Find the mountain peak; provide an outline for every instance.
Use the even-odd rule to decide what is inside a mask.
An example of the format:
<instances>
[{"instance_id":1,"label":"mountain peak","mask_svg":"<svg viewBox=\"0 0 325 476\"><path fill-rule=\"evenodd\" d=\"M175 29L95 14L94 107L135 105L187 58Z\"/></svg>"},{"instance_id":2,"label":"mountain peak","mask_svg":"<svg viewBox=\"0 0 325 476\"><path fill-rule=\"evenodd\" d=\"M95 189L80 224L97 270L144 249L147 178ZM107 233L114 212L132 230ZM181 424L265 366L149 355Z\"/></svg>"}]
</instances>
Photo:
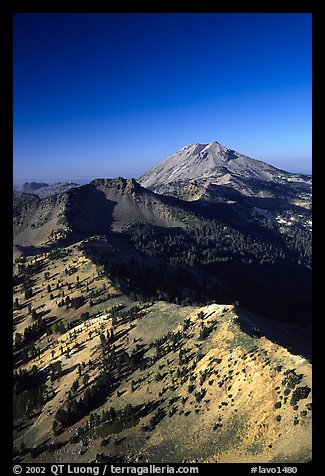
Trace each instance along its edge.
<instances>
[{"instance_id":1,"label":"mountain peak","mask_svg":"<svg viewBox=\"0 0 325 476\"><path fill-rule=\"evenodd\" d=\"M120 176L116 178L101 178L93 180L90 184L98 187L102 187L108 189L115 189L115 191L124 195L130 195L138 193L138 194L143 191L143 187L133 178L124 178Z\"/></svg>"}]
</instances>

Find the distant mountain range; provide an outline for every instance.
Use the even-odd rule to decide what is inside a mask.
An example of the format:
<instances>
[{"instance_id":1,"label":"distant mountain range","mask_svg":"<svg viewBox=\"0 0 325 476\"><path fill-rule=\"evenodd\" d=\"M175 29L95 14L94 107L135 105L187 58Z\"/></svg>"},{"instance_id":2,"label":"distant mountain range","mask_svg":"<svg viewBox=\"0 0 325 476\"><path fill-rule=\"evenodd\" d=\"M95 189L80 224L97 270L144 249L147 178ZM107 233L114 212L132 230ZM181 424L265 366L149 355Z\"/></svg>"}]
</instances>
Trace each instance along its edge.
<instances>
[{"instance_id":1,"label":"distant mountain range","mask_svg":"<svg viewBox=\"0 0 325 476\"><path fill-rule=\"evenodd\" d=\"M304 200L310 198L311 188L311 177L306 175L290 173L272 166L264 162L250 158L231 149L227 148L216 142L206 144L191 144L184 147L179 151L173 154L138 178L139 183L143 186L159 193L166 193L179 196L183 195L194 200L203 196L210 187L216 185L233 189L244 195L264 198L278 196L288 197L288 193L292 194L292 188L296 196ZM219 190L215 186L214 191Z\"/></svg>"},{"instance_id":2,"label":"distant mountain range","mask_svg":"<svg viewBox=\"0 0 325 476\"><path fill-rule=\"evenodd\" d=\"M72 188L78 187L79 184L71 182L58 182L50 185L46 183L42 182L26 182L21 185L16 187L15 186L15 190L23 193L34 194L40 197L40 198L44 198L58 193L62 193Z\"/></svg>"}]
</instances>

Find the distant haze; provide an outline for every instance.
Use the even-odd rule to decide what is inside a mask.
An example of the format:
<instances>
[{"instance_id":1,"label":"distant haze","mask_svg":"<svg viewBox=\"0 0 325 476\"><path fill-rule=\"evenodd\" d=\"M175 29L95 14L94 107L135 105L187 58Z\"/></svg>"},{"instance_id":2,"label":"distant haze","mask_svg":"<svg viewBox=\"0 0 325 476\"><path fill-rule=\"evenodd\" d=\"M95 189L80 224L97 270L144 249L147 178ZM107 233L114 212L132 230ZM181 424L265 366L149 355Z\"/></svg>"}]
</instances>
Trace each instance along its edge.
<instances>
[{"instance_id":1,"label":"distant haze","mask_svg":"<svg viewBox=\"0 0 325 476\"><path fill-rule=\"evenodd\" d=\"M45 176L44 180L40 180L40 179L36 180L28 178L28 179L24 178L20 179L14 179L13 183L14 187L18 187L24 184L24 183L33 181L40 182L44 182L50 185L54 184L61 183L71 182L81 184L89 183L92 180L98 177L80 178L74 178L72 179L68 177L69 178L54 178L46 179L46 177Z\"/></svg>"}]
</instances>

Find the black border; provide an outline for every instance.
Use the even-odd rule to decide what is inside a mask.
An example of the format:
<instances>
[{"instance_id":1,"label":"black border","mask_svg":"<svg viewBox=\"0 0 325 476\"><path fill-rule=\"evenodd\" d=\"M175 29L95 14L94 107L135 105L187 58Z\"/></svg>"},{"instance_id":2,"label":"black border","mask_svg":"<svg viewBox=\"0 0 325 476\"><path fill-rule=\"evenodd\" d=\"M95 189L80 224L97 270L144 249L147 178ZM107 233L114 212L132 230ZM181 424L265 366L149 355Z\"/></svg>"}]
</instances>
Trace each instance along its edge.
<instances>
[{"instance_id":1,"label":"black border","mask_svg":"<svg viewBox=\"0 0 325 476\"><path fill-rule=\"evenodd\" d=\"M245 1L235 0L219 4L206 0L188 2L174 1L155 2L151 4L147 2L112 2L96 0L89 2L85 1L61 0L14 0L10 3L10 10L17 13L21 12L32 13L61 13L74 13L78 12L87 13L117 12L126 13L183 13L187 11L190 13L202 12L217 13L227 12L232 13L273 13L306 13L314 11L315 7L316 1L296 0L265 0L261 2L249 0Z\"/></svg>"},{"instance_id":2,"label":"black border","mask_svg":"<svg viewBox=\"0 0 325 476\"><path fill-rule=\"evenodd\" d=\"M155 2L151 5L141 2L128 3L124 2L114 3L95 0L88 2L68 0L15 0L11 1L3 0L0 6L0 76L1 82L0 95L1 133L0 143L1 163L0 186L1 202L4 206L2 213L2 234L6 239L1 239L3 253L7 259L2 261L2 275L6 279L1 288L8 299L3 300L2 305L0 338L2 354L2 364L1 381L3 390L0 394L4 394L8 401L2 404L2 413L0 423L2 440L1 445L1 460L9 470L8 474L12 474L12 367L12 329L11 325L12 307L12 195L13 173L12 167L13 153L13 19L14 13L162 13L312 13L313 35L313 150L321 151L320 144L317 144L316 119L321 112L318 97L315 92L320 81L320 75L317 68L316 58L322 24L320 18L320 0L316 1L297 0L233 1L222 4L203 0L190 3L177 1ZM313 462L308 465L301 465L297 474L312 474L321 461L321 435L316 427L320 418L313 418ZM234 468L240 474L250 474L250 463L222 464L215 468L215 464L200 464L200 474L206 470L216 469L221 474ZM321 333L313 332L314 357L313 362L313 377L317 372L319 363L315 354L319 348L315 347L315 336ZM313 158L313 174L316 178L316 197L320 177L317 168L322 158L320 157L317 164ZM318 411L318 399L321 395L315 383L314 387L314 416ZM321 281L314 278L313 290L314 298L317 290L321 291ZM316 230L313 237L322 237L321 230L317 228L320 221L316 221ZM313 325L318 325L318 318L324 319L318 312ZM313 239L313 251L317 246L317 239ZM319 276L316 269L314 276ZM315 196L315 180L313 196Z\"/></svg>"}]
</instances>

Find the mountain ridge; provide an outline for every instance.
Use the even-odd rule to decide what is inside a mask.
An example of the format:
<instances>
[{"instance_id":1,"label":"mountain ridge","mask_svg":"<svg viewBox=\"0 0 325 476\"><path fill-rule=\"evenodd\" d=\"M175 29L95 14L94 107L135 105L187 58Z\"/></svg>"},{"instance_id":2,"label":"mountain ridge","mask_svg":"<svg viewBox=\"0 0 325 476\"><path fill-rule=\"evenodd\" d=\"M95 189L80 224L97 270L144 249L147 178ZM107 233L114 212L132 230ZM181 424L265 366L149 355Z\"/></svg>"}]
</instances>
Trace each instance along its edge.
<instances>
[{"instance_id":1,"label":"mountain ridge","mask_svg":"<svg viewBox=\"0 0 325 476\"><path fill-rule=\"evenodd\" d=\"M56 236L56 229L63 230L63 235L74 232L80 236L88 236L106 233L111 229L118 230L132 223L150 223L158 226L169 227L183 227L182 214L182 201L172 197L157 194L137 183L135 179L126 179L119 177L110 179L104 178L94 179L91 183L72 188L60 194L52 195L42 198L35 194L30 194L14 191L14 243L27 246L32 244L36 241L38 245L45 243L52 235ZM187 215L192 215L188 210Z\"/></svg>"}]
</instances>

